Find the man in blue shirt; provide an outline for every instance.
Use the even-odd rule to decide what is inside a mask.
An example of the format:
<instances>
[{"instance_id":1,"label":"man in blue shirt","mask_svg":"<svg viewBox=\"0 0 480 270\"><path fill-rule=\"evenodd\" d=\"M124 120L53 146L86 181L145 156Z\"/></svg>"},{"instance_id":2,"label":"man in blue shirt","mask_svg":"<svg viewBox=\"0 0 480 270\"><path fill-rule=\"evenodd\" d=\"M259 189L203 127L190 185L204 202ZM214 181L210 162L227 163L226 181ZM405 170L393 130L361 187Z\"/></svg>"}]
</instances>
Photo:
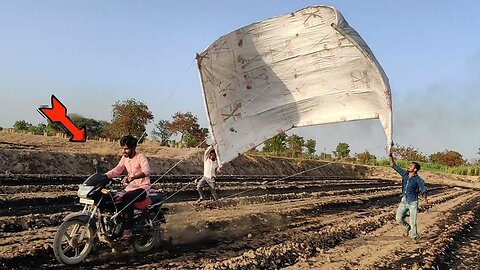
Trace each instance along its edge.
<instances>
[{"instance_id":1,"label":"man in blue shirt","mask_svg":"<svg viewBox=\"0 0 480 270\"><path fill-rule=\"evenodd\" d=\"M424 180L418 176L417 172L421 169L420 165L416 162L412 162L408 165L407 170L401 169L395 162L392 153L390 153L390 163L392 168L402 176L402 198L396 213L396 221L401 224L404 225L407 231L406 236L410 235L411 239L417 240L417 228L416 219L418 207L418 195L421 194L424 199L426 204L428 204L427 195L427 191ZM410 216L409 224L405 221L406 213L409 212Z\"/></svg>"}]
</instances>

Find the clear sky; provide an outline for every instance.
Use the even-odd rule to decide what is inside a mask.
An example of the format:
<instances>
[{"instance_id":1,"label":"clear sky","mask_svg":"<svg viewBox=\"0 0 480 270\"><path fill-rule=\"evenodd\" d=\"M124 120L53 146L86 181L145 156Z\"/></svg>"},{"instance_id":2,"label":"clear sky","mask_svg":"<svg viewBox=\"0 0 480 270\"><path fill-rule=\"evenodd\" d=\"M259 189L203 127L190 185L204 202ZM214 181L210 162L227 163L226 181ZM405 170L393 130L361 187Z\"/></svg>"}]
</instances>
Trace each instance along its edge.
<instances>
[{"instance_id":1,"label":"clear sky","mask_svg":"<svg viewBox=\"0 0 480 270\"><path fill-rule=\"evenodd\" d=\"M111 121L112 104L119 100L134 98L147 104L155 116L155 120L168 119L177 111L190 111L198 116L201 126L207 126L197 69L194 61L195 53L202 51L220 36L257 21L284 14L312 5L329 5L337 8L370 46L389 78L393 97L394 123L394 142L404 146L413 146L428 155L446 149L460 152L466 158L479 158L480 136L480 9L480 1L388 1L384 0L344 1L276 1L272 0L214 1L106 1L10 1L0 0L0 127L11 127L16 120L25 120L33 124L46 121L36 110L40 104L49 104L52 93L67 107L69 113L77 113L89 118ZM385 136L377 119L299 129L291 131L307 138L317 140L317 151L332 152L340 141L349 144L353 154L368 150L379 156L384 156Z\"/></svg>"}]
</instances>

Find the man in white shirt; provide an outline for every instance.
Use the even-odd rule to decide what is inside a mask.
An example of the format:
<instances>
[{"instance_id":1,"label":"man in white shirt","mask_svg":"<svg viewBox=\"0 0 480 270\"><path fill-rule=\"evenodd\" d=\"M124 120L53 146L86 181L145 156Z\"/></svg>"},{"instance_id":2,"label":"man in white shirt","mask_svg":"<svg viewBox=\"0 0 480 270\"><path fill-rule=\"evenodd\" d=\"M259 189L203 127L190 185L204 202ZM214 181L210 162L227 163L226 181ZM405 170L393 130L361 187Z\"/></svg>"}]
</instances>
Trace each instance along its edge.
<instances>
[{"instance_id":1,"label":"man in white shirt","mask_svg":"<svg viewBox=\"0 0 480 270\"><path fill-rule=\"evenodd\" d=\"M219 172L221 167L216 158L216 153L213 146L209 146L206 150L203 157L204 163L204 173L202 178L197 184L197 189L199 193L200 197L196 202L200 202L204 200L204 194L203 189L206 184L210 185L210 190L214 199L214 201L218 201L218 196L215 189L215 181L216 171Z\"/></svg>"}]
</instances>

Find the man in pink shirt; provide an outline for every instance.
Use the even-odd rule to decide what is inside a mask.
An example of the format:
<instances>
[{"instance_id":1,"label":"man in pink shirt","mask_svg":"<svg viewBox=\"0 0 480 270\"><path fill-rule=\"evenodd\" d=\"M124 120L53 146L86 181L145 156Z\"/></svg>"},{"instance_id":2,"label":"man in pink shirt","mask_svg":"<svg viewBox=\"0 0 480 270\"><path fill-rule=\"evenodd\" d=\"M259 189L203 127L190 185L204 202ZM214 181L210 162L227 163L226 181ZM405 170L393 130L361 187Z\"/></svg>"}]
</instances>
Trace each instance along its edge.
<instances>
[{"instance_id":1,"label":"man in pink shirt","mask_svg":"<svg viewBox=\"0 0 480 270\"><path fill-rule=\"evenodd\" d=\"M146 198L150 189L150 167L147 158L142 154L136 152L137 139L132 136L128 135L121 138L120 143L123 150L123 156L116 167L106 173L107 177L112 178L118 176L126 169L128 175L123 178L122 182L128 184L125 189L126 192L123 197L123 204L125 208L123 211L125 218L124 231L121 239L128 239L131 235L131 231L133 220L134 206L133 202L142 201Z\"/></svg>"}]
</instances>

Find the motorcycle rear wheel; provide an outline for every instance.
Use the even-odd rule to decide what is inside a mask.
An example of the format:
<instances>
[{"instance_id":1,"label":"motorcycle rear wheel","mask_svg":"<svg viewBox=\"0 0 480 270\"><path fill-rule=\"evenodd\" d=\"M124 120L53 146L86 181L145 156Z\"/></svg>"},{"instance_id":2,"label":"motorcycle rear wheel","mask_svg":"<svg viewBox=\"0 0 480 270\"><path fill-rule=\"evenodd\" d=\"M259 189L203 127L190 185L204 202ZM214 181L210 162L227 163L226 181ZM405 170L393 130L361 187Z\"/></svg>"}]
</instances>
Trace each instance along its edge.
<instances>
[{"instance_id":1,"label":"motorcycle rear wheel","mask_svg":"<svg viewBox=\"0 0 480 270\"><path fill-rule=\"evenodd\" d=\"M79 220L70 220L62 223L55 234L53 248L56 259L60 262L67 265L73 265L82 262L89 254L94 244L95 233L90 225L87 230L87 224Z\"/></svg>"},{"instance_id":2,"label":"motorcycle rear wheel","mask_svg":"<svg viewBox=\"0 0 480 270\"><path fill-rule=\"evenodd\" d=\"M156 221L157 222L153 222L153 227L150 227L149 230L142 235L135 235L132 240L131 243L131 247L132 251L139 253L147 252L151 250L156 244L159 240L160 236L160 232L159 230L160 226L160 222Z\"/></svg>"}]
</instances>

